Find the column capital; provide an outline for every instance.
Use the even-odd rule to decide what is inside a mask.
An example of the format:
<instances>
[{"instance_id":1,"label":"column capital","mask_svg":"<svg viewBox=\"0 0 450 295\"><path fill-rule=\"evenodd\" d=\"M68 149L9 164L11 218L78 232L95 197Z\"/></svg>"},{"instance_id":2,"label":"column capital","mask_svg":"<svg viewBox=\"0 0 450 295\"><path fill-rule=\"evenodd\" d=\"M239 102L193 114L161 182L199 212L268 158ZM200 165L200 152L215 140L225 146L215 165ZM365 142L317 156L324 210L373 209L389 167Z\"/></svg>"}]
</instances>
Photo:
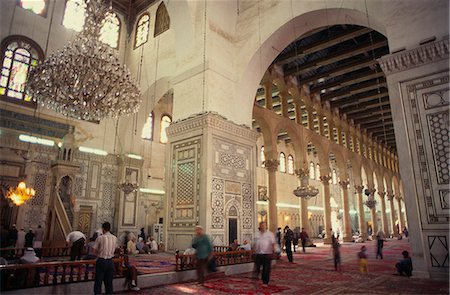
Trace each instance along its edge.
<instances>
[{"instance_id":1,"label":"column capital","mask_svg":"<svg viewBox=\"0 0 450 295\"><path fill-rule=\"evenodd\" d=\"M396 195L395 198L397 201L401 201L402 200L402 196L399 194L400 195Z\"/></svg>"},{"instance_id":2,"label":"column capital","mask_svg":"<svg viewBox=\"0 0 450 295\"><path fill-rule=\"evenodd\" d=\"M386 192L378 192L378 196L379 195L381 199L385 199L384 198L386 194Z\"/></svg>"},{"instance_id":3,"label":"column capital","mask_svg":"<svg viewBox=\"0 0 450 295\"><path fill-rule=\"evenodd\" d=\"M301 178L309 175L309 169L307 168L302 169L300 168L301 169L296 169L295 172L296 175L301 179Z\"/></svg>"},{"instance_id":4,"label":"column capital","mask_svg":"<svg viewBox=\"0 0 450 295\"><path fill-rule=\"evenodd\" d=\"M386 195L389 201L393 200L395 196L392 192L388 192L387 195Z\"/></svg>"},{"instance_id":5,"label":"column capital","mask_svg":"<svg viewBox=\"0 0 450 295\"><path fill-rule=\"evenodd\" d=\"M362 192L364 188L364 186L362 185L355 185L354 187L357 192L358 193L362 193Z\"/></svg>"},{"instance_id":6,"label":"column capital","mask_svg":"<svg viewBox=\"0 0 450 295\"><path fill-rule=\"evenodd\" d=\"M369 188L365 190L364 193L369 196L374 196L374 195L376 191L376 189L374 188Z\"/></svg>"},{"instance_id":7,"label":"column capital","mask_svg":"<svg viewBox=\"0 0 450 295\"><path fill-rule=\"evenodd\" d=\"M323 175L321 176L320 177L320 181L324 183L325 184L329 184L329 181L333 178L329 175Z\"/></svg>"},{"instance_id":8,"label":"column capital","mask_svg":"<svg viewBox=\"0 0 450 295\"><path fill-rule=\"evenodd\" d=\"M264 165L266 169L270 172L274 172L277 171L279 163L279 160L277 159L268 159L264 161Z\"/></svg>"},{"instance_id":9,"label":"column capital","mask_svg":"<svg viewBox=\"0 0 450 295\"><path fill-rule=\"evenodd\" d=\"M339 180L339 184L343 189L347 189L350 182L349 180L341 180L340 182Z\"/></svg>"}]
</instances>

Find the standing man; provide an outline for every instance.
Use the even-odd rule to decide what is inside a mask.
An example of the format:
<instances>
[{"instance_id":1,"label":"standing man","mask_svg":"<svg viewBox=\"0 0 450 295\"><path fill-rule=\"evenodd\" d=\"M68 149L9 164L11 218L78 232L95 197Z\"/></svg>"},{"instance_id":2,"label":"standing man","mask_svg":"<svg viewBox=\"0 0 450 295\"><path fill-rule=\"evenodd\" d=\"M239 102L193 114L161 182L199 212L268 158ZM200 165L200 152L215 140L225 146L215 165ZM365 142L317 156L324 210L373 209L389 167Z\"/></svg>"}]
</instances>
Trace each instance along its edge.
<instances>
[{"instance_id":1,"label":"standing man","mask_svg":"<svg viewBox=\"0 0 450 295\"><path fill-rule=\"evenodd\" d=\"M82 232L78 231L74 231L70 233L69 233L66 239L66 241L71 249L70 255L71 257L70 261L81 260L82 255L86 239L85 235Z\"/></svg>"},{"instance_id":2,"label":"standing man","mask_svg":"<svg viewBox=\"0 0 450 295\"><path fill-rule=\"evenodd\" d=\"M208 261L212 254L212 246L209 237L205 234L202 226L198 225L195 228L195 233L196 235L193 240L192 245L193 248L196 249L196 266L198 281L199 284L204 284L204 278L207 265Z\"/></svg>"},{"instance_id":3,"label":"standing man","mask_svg":"<svg viewBox=\"0 0 450 295\"><path fill-rule=\"evenodd\" d=\"M11 229L9 231L9 245L7 246L13 245L11 246L15 246L18 236L18 231L15 224L13 224Z\"/></svg>"},{"instance_id":4,"label":"standing man","mask_svg":"<svg viewBox=\"0 0 450 295\"><path fill-rule=\"evenodd\" d=\"M305 230L304 229L303 227L300 234L300 237L302 245L303 253L305 253L305 247L307 240L308 242L309 237Z\"/></svg>"},{"instance_id":5,"label":"standing man","mask_svg":"<svg viewBox=\"0 0 450 295\"><path fill-rule=\"evenodd\" d=\"M35 233L35 238L33 243L33 247L35 250L38 257L40 257L42 256L42 252L43 242L44 232L40 224L38 227L38 228Z\"/></svg>"},{"instance_id":6,"label":"standing man","mask_svg":"<svg viewBox=\"0 0 450 295\"><path fill-rule=\"evenodd\" d=\"M109 222L105 222L102 226L102 230L103 234L96 239L93 248L97 255L96 267L95 272L94 294L101 294L102 288L102 283L105 282L105 294L113 294L113 279L115 274L115 270L113 260L114 255L115 251L118 246L118 242L117 237L111 234L110 231L111 226Z\"/></svg>"},{"instance_id":7,"label":"standing man","mask_svg":"<svg viewBox=\"0 0 450 295\"><path fill-rule=\"evenodd\" d=\"M382 259L383 259L382 249L384 245L385 237L385 236L384 232L380 229L377 234L376 236L377 240L377 248L376 258L377 260L380 255L381 260Z\"/></svg>"},{"instance_id":8,"label":"standing man","mask_svg":"<svg viewBox=\"0 0 450 295\"><path fill-rule=\"evenodd\" d=\"M254 278L257 279L262 265L262 280L264 285L267 287L270 279L271 259L272 255L275 249L275 237L273 233L267 230L267 226L266 222L260 222L259 227L259 231L256 235L254 248L255 252L255 259Z\"/></svg>"},{"instance_id":9,"label":"standing man","mask_svg":"<svg viewBox=\"0 0 450 295\"><path fill-rule=\"evenodd\" d=\"M284 230L285 232L285 244L286 252L288 259L290 263L293 263L292 244L292 242L294 238L294 234L292 230L286 225Z\"/></svg>"}]
</instances>

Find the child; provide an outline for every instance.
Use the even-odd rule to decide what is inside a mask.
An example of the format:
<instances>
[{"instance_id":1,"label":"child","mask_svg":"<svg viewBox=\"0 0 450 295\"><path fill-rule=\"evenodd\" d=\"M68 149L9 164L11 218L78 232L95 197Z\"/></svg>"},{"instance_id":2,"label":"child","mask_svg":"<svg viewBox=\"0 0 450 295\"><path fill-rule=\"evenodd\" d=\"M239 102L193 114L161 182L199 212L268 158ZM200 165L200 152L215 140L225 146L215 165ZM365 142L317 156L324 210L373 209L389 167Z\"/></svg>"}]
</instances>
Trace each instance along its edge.
<instances>
[{"instance_id":1,"label":"child","mask_svg":"<svg viewBox=\"0 0 450 295\"><path fill-rule=\"evenodd\" d=\"M364 246L362 246L360 252L358 252L359 264L360 272L363 274L368 274L368 263L366 251L368 249Z\"/></svg>"}]
</instances>

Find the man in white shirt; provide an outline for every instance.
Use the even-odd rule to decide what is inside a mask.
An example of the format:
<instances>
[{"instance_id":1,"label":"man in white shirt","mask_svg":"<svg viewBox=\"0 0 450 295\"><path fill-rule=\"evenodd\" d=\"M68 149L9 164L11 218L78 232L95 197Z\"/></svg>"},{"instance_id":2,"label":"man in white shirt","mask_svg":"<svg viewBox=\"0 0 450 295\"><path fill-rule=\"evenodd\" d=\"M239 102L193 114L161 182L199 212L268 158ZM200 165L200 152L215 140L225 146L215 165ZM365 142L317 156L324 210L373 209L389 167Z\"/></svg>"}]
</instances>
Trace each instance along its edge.
<instances>
[{"instance_id":1,"label":"man in white shirt","mask_svg":"<svg viewBox=\"0 0 450 295\"><path fill-rule=\"evenodd\" d=\"M102 288L102 283L105 282L105 288L106 294L113 294L113 280L115 273L114 263L112 259L113 259L116 248L118 248L118 242L117 237L110 233L110 228L111 226L109 222L105 222L102 226L103 234L97 238L93 247L93 248L97 255L96 268L95 273L94 294L101 294Z\"/></svg>"},{"instance_id":2,"label":"man in white shirt","mask_svg":"<svg viewBox=\"0 0 450 295\"><path fill-rule=\"evenodd\" d=\"M158 249L158 246L156 241L155 241L153 236L150 236L149 239L148 245L150 249L150 253L154 254L157 253Z\"/></svg>"},{"instance_id":3,"label":"man in white shirt","mask_svg":"<svg viewBox=\"0 0 450 295\"><path fill-rule=\"evenodd\" d=\"M258 278L261 266L262 266L262 280L264 285L267 286L269 282L270 278L271 263L271 259L275 249L275 245L276 241L273 233L267 230L267 226L266 222L261 222L259 225L259 232L257 232L254 245L255 254L255 261L254 276L256 279Z\"/></svg>"},{"instance_id":4,"label":"man in white shirt","mask_svg":"<svg viewBox=\"0 0 450 295\"><path fill-rule=\"evenodd\" d=\"M71 257L71 261L80 260L82 255L86 239L85 235L82 232L78 231L74 231L70 233L69 233L66 239L67 243L68 243L69 247L71 247L70 255Z\"/></svg>"}]
</instances>

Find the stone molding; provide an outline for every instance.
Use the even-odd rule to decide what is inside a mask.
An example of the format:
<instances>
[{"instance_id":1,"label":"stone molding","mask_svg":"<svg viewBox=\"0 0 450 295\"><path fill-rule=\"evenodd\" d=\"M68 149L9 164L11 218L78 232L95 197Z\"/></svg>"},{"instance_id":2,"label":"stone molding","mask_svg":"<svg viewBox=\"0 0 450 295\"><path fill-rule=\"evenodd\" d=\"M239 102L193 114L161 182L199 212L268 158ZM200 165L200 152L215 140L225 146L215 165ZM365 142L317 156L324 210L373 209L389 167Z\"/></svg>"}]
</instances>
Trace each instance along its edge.
<instances>
[{"instance_id":1,"label":"stone molding","mask_svg":"<svg viewBox=\"0 0 450 295\"><path fill-rule=\"evenodd\" d=\"M426 44L413 49L392 54L383 57L377 60L379 63L384 73L388 75L407 70L440 60L444 59L449 57L449 41L448 37L445 39L431 43Z\"/></svg>"},{"instance_id":2,"label":"stone molding","mask_svg":"<svg viewBox=\"0 0 450 295\"><path fill-rule=\"evenodd\" d=\"M216 113L209 112L205 113L197 114L193 116L183 120L177 121L170 125L167 129L167 134L171 136L195 129L207 127L211 127L230 134L235 135L255 141L256 141L259 136L258 133L243 125L238 125L222 116Z\"/></svg>"}]
</instances>

